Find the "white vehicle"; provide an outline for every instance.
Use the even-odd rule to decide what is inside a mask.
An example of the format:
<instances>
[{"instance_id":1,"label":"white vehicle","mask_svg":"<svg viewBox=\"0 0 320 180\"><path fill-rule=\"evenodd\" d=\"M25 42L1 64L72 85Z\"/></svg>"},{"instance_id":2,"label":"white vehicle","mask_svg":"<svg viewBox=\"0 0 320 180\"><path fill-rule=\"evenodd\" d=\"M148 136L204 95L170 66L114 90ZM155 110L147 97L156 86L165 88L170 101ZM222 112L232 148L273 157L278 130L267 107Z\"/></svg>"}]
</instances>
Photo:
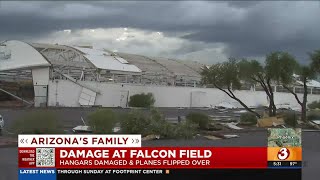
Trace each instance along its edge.
<instances>
[{"instance_id":1,"label":"white vehicle","mask_svg":"<svg viewBox=\"0 0 320 180\"><path fill-rule=\"evenodd\" d=\"M0 136L2 132L2 131L4 127L4 120L2 116L0 114Z\"/></svg>"}]
</instances>

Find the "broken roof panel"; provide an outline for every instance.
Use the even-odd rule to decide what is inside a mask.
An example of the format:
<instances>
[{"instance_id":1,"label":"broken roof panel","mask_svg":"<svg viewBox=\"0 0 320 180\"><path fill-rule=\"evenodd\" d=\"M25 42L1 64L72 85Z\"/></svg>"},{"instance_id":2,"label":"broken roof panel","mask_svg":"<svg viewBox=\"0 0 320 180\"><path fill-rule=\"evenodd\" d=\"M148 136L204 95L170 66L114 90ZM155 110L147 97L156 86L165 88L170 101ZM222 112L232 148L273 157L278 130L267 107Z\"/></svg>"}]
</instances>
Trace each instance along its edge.
<instances>
[{"instance_id":1,"label":"broken roof panel","mask_svg":"<svg viewBox=\"0 0 320 180\"><path fill-rule=\"evenodd\" d=\"M86 48L72 47L84 53L84 56L90 61L98 68L100 69L104 69L114 71L121 71L137 73L143 72L136 66L131 64L126 63L127 61L119 57L114 56L109 53L105 51L93 49Z\"/></svg>"},{"instance_id":2,"label":"broken roof panel","mask_svg":"<svg viewBox=\"0 0 320 180\"><path fill-rule=\"evenodd\" d=\"M320 87L320 82L314 80L310 80L307 82L307 86L310 87ZM303 82L299 81L297 81L298 84L303 85Z\"/></svg>"}]
</instances>

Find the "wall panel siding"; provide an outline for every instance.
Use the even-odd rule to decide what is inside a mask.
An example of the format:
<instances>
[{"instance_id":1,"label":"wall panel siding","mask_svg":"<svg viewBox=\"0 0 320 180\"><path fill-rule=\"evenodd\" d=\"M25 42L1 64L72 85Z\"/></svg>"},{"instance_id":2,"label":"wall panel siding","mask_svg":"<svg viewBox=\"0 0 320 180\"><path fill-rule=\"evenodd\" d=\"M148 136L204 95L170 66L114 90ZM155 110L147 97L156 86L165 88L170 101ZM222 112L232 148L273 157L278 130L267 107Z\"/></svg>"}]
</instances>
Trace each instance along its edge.
<instances>
[{"instance_id":1,"label":"wall panel siding","mask_svg":"<svg viewBox=\"0 0 320 180\"><path fill-rule=\"evenodd\" d=\"M208 107L217 105L223 102L228 102L241 108L240 104L229 97L224 93L217 89L209 88L176 87L168 86L146 86L127 84L100 83L92 81L85 82L81 82L89 86L98 89L101 93L97 95L95 105L99 105L105 107L117 107L121 106L121 91L129 91L129 97L135 94L152 92L156 100L155 105L157 107L190 107L191 103L192 92L202 91L206 98L201 97L201 106ZM78 101L82 87L68 80L54 80L49 82L49 100L48 105L51 106L79 107L80 105ZM262 91L257 91L243 90L241 91L234 91L235 95L243 101L249 106L255 106L268 105L267 95ZM292 94L280 92L275 92L275 105L288 104L292 107L300 107ZM309 103L316 100L320 100L320 95L308 95L308 101ZM302 98L302 94L298 94L299 98ZM199 101L197 105L199 108Z\"/></svg>"}]
</instances>

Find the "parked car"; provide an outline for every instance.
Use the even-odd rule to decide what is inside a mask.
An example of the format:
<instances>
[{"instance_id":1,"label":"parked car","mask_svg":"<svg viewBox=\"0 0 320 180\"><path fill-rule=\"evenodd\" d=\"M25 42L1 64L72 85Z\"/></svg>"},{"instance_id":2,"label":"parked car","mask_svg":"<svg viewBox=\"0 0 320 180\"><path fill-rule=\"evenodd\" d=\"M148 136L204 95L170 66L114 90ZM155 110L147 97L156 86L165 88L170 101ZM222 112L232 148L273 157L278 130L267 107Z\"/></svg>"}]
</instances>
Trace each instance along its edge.
<instances>
[{"instance_id":1,"label":"parked car","mask_svg":"<svg viewBox=\"0 0 320 180\"><path fill-rule=\"evenodd\" d=\"M0 135L1 135L4 128L4 120L2 116L0 114Z\"/></svg>"}]
</instances>

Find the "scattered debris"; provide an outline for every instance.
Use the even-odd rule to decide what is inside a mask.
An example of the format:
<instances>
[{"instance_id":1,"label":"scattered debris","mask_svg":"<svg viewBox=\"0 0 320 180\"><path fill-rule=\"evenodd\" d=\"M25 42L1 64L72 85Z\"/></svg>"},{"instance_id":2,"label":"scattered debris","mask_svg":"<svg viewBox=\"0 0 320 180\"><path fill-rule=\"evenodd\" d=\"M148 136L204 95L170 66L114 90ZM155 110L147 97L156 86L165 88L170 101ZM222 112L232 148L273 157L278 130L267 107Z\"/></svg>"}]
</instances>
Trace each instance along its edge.
<instances>
[{"instance_id":1,"label":"scattered debris","mask_svg":"<svg viewBox=\"0 0 320 180\"><path fill-rule=\"evenodd\" d=\"M230 103L227 102L223 102L215 106L215 108L222 109L234 109L238 108Z\"/></svg>"},{"instance_id":2,"label":"scattered debris","mask_svg":"<svg viewBox=\"0 0 320 180\"><path fill-rule=\"evenodd\" d=\"M299 112L301 112L301 106L293 106L288 103L284 103L282 104L278 104L276 105L277 109L282 110L291 110Z\"/></svg>"},{"instance_id":3,"label":"scattered debris","mask_svg":"<svg viewBox=\"0 0 320 180\"><path fill-rule=\"evenodd\" d=\"M4 128L4 120L2 116L0 114L0 135L1 135Z\"/></svg>"},{"instance_id":4,"label":"scattered debris","mask_svg":"<svg viewBox=\"0 0 320 180\"><path fill-rule=\"evenodd\" d=\"M285 125L284 119L281 117L267 117L259 119L258 120L257 126L260 127L269 127L276 126Z\"/></svg>"},{"instance_id":5,"label":"scattered debris","mask_svg":"<svg viewBox=\"0 0 320 180\"><path fill-rule=\"evenodd\" d=\"M160 135L148 135L144 137L143 136L142 141L147 141L151 140L160 139Z\"/></svg>"},{"instance_id":6,"label":"scattered debris","mask_svg":"<svg viewBox=\"0 0 320 180\"><path fill-rule=\"evenodd\" d=\"M277 109L282 110L289 110L287 109L291 110L290 105L289 103L284 103L282 104L276 104Z\"/></svg>"},{"instance_id":7,"label":"scattered debris","mask_svg":"<svg viewBox=\"0 0 320 180\"><path fill-rule=\"evenodd\" d=\"M210 119L214 121L223 122L235 122L238 120L236 120L231 116L221 116L213 115L209 115Z\"/></svg>"},{"instance_id":8,"label":"scattered debris","mask_svg":"<svg viewBox=\"0 0 320 180\"><path fill-rule=\"evenodd\" d=\"M210 140L217 140L222 139L222 138L214 136L209 135L207 136L203 136L206 138Z\"/></svg>"},{"instance_id":9,"label":"scattered debris","mask_svg":"<svg viewBox=\"0 0 320 180\"><path fill-rule=\"evenodd\" d=\"M312 127L316 129L320 130L320 126L317 124L311 121L308 121L307 124Z\"/></svg>"},{"instance_id":10,"label":"scattered debris","mask_svg":"<svg viewBox=\"0 0 320 180\"><path fill-rule=\"evenodd\" d=\"M91 127L89 126L77 126L71 130L75 133L92 133L93 132Z\"/></svg>"},{"instance_id":11,"label":"scattered debris","mask_svg":"<svg viewBox=\"0 0 320 180\"><path fill-rule=\"evenodd\" d=\"M116 133L120 131L122 129L119 127L114 127L113 130L114 133Z\"/></svg>"},{"instance_id":12,"label":"scattered debris","mask_svg":"<svg viewBox=\"0 0 320 180\"><path fill-rule=\"evenodd\" d=\"M230 123L220 123L220 124L225 126L226 127L231 128L229 129L240 130L244 128L242 128L237 126L238 123L232 122Z\"/></svg>"},{"instance_id":13,"label":"scattered debris","mask_svg":"<svg viewBox=\"0 0 320 180\"><path fill-rule=\"evenodd\" d=\"M320 125L320 120L313 120L312 122L318 125Z\"/></svg>"},{"instance_id":14,"label":"scattered debris","mask_svg":"<svg viewBox=\"0 0 320 180\"><path fill-rule=\"evenodd\" d=\"M239 138L241 136L237 135L225 135L223 136L227 139L234 138Z\"/></svg>"},{"instance_id":15,"label":"scattered debris","mask_svg":"<svg viewBox=\"0 0 320 180\"><path fill-rule=\"evenodd\" d=\"M233 113L245 113L249 111L246 110L242 110L238 111L234 111Z\"/></svg>"}]
</instances>

